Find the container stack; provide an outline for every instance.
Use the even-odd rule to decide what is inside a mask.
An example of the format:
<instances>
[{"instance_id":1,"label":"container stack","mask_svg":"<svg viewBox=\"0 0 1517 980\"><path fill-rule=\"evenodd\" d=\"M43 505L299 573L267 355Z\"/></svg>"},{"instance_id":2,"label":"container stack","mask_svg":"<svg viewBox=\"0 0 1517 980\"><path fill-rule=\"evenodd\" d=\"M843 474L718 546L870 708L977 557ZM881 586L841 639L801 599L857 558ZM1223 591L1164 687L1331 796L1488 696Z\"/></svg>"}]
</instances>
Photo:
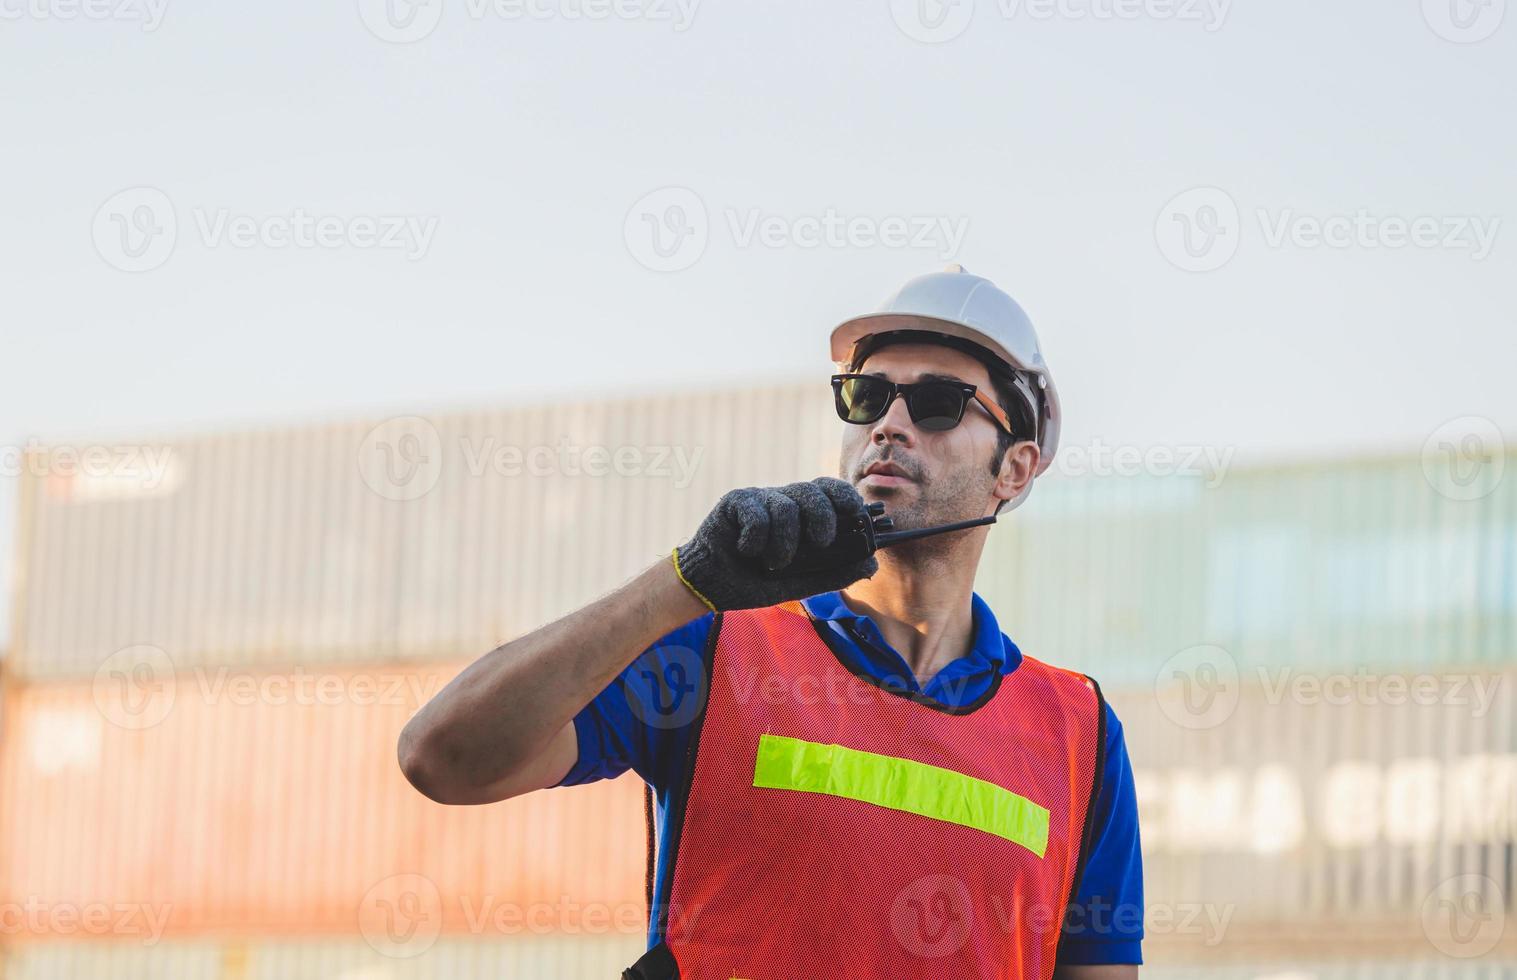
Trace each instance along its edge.
<instances>
[{"instance_id":1,"label":"container stack","mask_svg":"<svg viewBox=\"0 0 1517 980\"><path fill-rule=\"evenodd\" d=\"M0 737L0 978L110 977L395 980L414 977L614 977L642 951L645 929L641 787L635 776L472 808L435 805L408 787L395 762L395 738L412 712L472 659L581 606L669 554L726 490L837 473L839 428L824 386L806 382L716 397L703 393L389 419L109 446L57 446L31 454L22 477L15 602ZM1152 976L1359 976L1331 965L1349 955L1379 956L1388 976L1498 976L1517 928L1484 944L1511 907L1517 816L1517 484L1499 456L1473 475L1426 452L1404 458L1274 468L1049 474L1022 509L991 531L977 589L1024 652L1096 676L1120 714L1138 780L1148 887Z\"/></svg>"},{"instance_id":2,"label":"container stack","mask_svg":"<svg viewBox=\"0 0 1517 980\"><path fill-rule=\"evenodd\" d=\"M724 490L836 471L835 415L807 386L778 386L720 400L701 394L450 416L398 418L122 446L57 446L27 460L21 493L17 596L6 674L0 769L0 901L5 904L3 977L615 976L641 953L646 929L642 791L635 777L527 796L489 807L440 807L413 791L396 766L395 741L408 716L472 659L614 588L685 540Z\"/></svg>"},{"instance_id":3,"label":"container stack","mask_svg":"<svg viewBox=\"0 0 1517 980\"><path fill-rule=\"evenodd\" d=\"M1219 956L1281 960L1267 975L1338 976L1314 958L1358 957L1381 965L1364 976L1511 976L1517 969L1510 917L1517 890L1517 481L1503 452L1460 455L1435 442L1408 456L1214 470L1111 473L1050 480L987 556L978 583L1008 633L1026 650L1100 680L1122 721L1139 797L1149 934L1178 959L1212 962Z\"/></svg>"}]
</instances>

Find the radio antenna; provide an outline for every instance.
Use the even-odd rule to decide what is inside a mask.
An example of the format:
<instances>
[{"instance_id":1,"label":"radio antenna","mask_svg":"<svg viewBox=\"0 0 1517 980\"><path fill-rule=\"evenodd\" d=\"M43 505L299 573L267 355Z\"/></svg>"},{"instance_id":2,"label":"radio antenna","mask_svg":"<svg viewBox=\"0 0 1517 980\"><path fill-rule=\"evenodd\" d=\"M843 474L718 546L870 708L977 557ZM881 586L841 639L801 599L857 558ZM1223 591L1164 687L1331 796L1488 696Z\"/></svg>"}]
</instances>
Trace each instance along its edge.
<instances>
[{"instance_id":1,"label":"radio antenna","mask_svg":"<svg viewBox=\"0 0 1517 980\"><path fill-rule=\"evenodd\" d=\"M938 526L908 530L882 532L875 535L876 547L883 547L893 544L947 532L990 524L996 521L995 514L986 517Z\"/></svg>"}]
</instances>

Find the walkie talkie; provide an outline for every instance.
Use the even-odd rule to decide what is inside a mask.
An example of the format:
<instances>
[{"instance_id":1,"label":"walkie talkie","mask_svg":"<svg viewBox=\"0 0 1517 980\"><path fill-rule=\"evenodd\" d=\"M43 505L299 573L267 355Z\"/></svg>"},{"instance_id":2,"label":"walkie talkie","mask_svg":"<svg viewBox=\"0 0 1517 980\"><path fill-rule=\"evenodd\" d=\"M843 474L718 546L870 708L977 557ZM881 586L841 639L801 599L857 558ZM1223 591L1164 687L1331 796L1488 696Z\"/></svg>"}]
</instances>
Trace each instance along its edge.
<instances>
[{"instance_id":1,"label":"walkie talkie","mask_svg":"<svg viewBox=\"0 0 1517 980\"><path fill-rule=\"evenodd\" d=\"M894 532L893 520L884 514L884 502L875 501L867 504L863 511L850 518L840 520L835 540L825 550L811 547L803 540L793 560L782 568L765 570L770 577L815 571L851 563L870 555L880 548L904 541L994 523L995 515L945 525Z\"/></svg>"}]
</instances>

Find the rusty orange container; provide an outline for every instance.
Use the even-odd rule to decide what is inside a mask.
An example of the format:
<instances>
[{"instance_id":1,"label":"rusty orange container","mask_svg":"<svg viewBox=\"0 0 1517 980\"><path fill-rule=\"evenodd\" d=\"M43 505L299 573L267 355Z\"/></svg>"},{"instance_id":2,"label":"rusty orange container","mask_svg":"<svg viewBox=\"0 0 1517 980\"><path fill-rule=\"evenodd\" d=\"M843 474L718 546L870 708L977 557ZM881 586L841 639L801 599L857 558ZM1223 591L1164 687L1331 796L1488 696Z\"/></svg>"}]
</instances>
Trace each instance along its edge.
<instances>
[{"instance_id":1,"label":"rusty orange container","mask_svg":"<svg viewBox=\"0 0 1517 980\"><path fill-rule=\"evenodd\" d=\"M428 801L408 785L395 762L396 736L415 708L454 674L460 666L346 668L279 674L214 670L154 675L150 659L101 671L93 681L14 686L7 692L0 755L0 904L31 912L6 925L10 941L25 935L88 936L83 920L134 916L129 923L94 930L119 939L155 927L161 938L215 931L290 935L317 932L372 933L403 913L442 933L591 932L638 935L644 924L641 783L634 777L583 787L548 790L487 807L448 807Z\"/></svg>"}]
</instances>

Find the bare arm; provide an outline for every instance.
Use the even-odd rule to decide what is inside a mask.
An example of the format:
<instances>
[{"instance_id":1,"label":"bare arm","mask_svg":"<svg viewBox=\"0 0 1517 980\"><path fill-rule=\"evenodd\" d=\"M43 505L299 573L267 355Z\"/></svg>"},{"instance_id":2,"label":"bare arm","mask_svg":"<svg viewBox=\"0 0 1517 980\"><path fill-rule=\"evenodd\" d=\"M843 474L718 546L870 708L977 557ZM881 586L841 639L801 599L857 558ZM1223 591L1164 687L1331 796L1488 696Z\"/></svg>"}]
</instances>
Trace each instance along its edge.
<instances>
[{"instance_id":1,"label":"bare arm","mask_svg":"<svg viewBox=\"0 0 1517 980\"><path fill-rule=\"evenodd\" d=\"M475 804L501 800L558 783L578 758L573 719L645 649L672 630L703 615L709 607L691 591L697 590L717 609L758 608L843 587L878 570L874 556L846 558L843 564L779 575L763 572L759 562L778 570L794 560L803 534L811 544L824 549L834 541L840 513L862 519L865 503L851 484L830 476L776 488L743 488L725 493L689 541L677 548L685 585L671 560L662 560L619 589L557 621L498 648L472 664L417 712L401 732L397 751L402 772L421 793L440 803Z\"/></svg>"},{"instance_id":2,"label":"bare arm","mask_svg":"<svg viewBox=\"0 0 1517 980\"><path fill-rule=\"evenodd\" d=\"M1139 968L1137 965L1081 965L1059 967L1055 969L1054 980L1137 980Z\"/></svg>"},{"instance_id":3,"label":"bare arm","mask_svg":"<svg viewBox=\"0 0 1517 980\"><path fill-rule=\"evenodd\" d=\"M653 565L615 591L558 620L493 650L466 668L413 716L398 738L398 757L402 771L414 787L436 802L481 805L557 784L578 758L572 718L646 648L672 630L704 614L708 609L681 583L668 559Z\"/></svg>"}]
</instances>

